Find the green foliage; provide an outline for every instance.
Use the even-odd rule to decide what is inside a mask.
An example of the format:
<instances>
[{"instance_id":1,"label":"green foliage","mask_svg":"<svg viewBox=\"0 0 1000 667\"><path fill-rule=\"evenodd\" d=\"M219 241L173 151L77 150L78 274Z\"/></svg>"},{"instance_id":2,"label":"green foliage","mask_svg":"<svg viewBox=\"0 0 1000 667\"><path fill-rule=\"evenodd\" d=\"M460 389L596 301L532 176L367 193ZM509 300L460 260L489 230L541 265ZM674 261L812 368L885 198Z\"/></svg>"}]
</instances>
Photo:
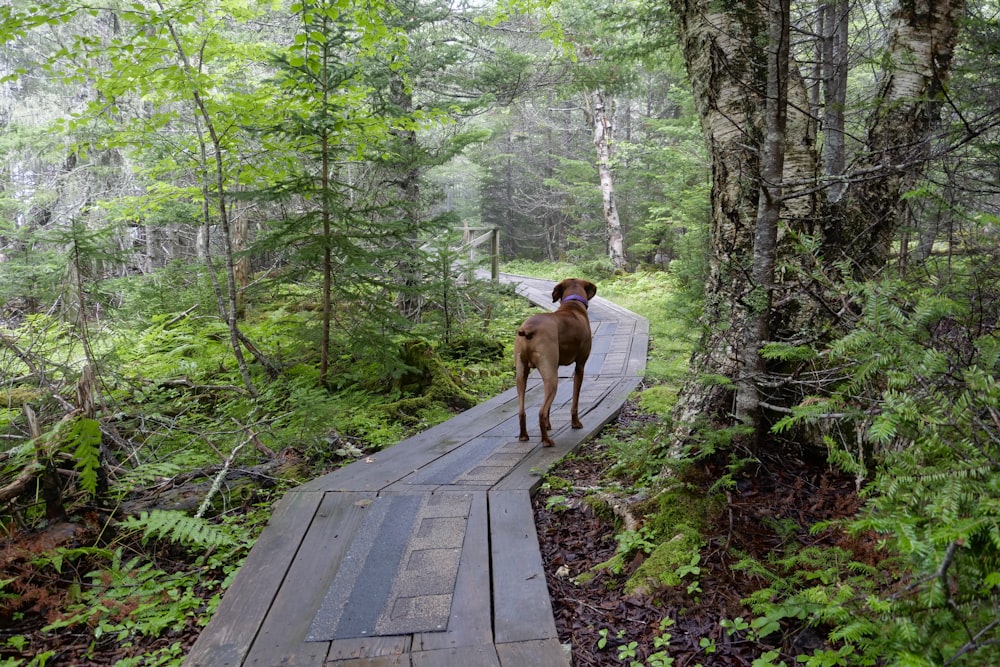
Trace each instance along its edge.
<instances>
[{"instance_id":1,"label":"green foliage","mask_svg":"<svg viewBox=\"0 0 1000 667\"><path fill-rule=\"evenodd\" d=\"M98 493L98 476L101 469L100 452L100 445L102 437L99 422L93 419L79 417L68 422L60 422L56 430L49 434L49 442L61 440L62 444L57 447L71 453L74 466L80 473L80 487L92 497Z\"/></svg>"},{"instance_id":2,"label":"green foliage","mask_svg":"<svg viewBox=\"0 0 1000 667\"><path fill-rule=\"evenodd\" d=\"M777 432L810 420L836 424L826 437L832 462L868 481L865 491L870 498L864 512L846 526L857 535L879 535L887 560L882 564L861 563L837 548L792 550L768 564L742 562L770 582L746 601L760 617L755 621L760 632L772 631L786 618L826 628L832 648L799 659L807 664L866 665L888 657L896 664L989 664L997 660L996 587L1000 577L1000 488L997 484L1000 435L994 407L1000 403L1000 346L990 324L996 320L995 296L979 301L981 307L969 308L970 289L982 290L981 283L954 280L922 286L889 281L856 286L854 297L863 307L855 327L821 355L824 364L839 368L846 379L827 395L811 397L775 426ZM772 347L772 358L816 359L810 350ZM883 572L899 572L898 577L885 578Z\"/></svg>"},{"instance_id":3,"label":"green foliage","mask_svg":"<svg viewBox=\"0 0 1000 667\"><path fill-rule=\"evenodd\" d=\"M123 643L135 635L158 636L165 631L182 629L190 616L196 613L205 602L196 594L197 575L193 573L178 577L164 576L164 572L140 555L125 560L122 548L118 549L107 566L86 574L91 584L82 595L82 603L71 606L64 617L52 622L44 628L46 632L83 625L91 627L94 640L100 640L106 636Z\"/></svg>"},{"instance_id":4,"label":"green foliage","mask_svg":"<svg viewBox=\"0 0 1000 667\"><path fill-rule=\"evenodd\" d=\"M666 540L657 540L657 544L647 552L649 556L639 567L625 585L626 592L642 591L646 592L680 586L684 583L685 577L689 577L687 589L689 594L701 593L697 577L700 572L700 549L702 545L702 539L699 533L687 523L672 527L672 535Z\"/></svg>"},{"instance_id":5,"label":"green foliage","mask_svg":"<svg viewBox=\"0 0 1000 667\"><path fill-rule=\"evenodd\" d=\"M642 526L636 530L627 530L615 535L615 539L618 543L616 553L608 560L593 566L594 570L606 569L616 574L620 574L630 558L639 553L650 554L656 547L656 537L650 526Z\"/></svg>"},{"instance_id":6,"label":"green foliage","mask_svg":"<svg viewBox=\"0 0 1000 667\"><path fill-rule=\"evenodd\" d=\"M235 520L211 523L176 512L148 512L122 521L114 540L122 546L58 548L35 558L33 564L40 572L50 568L63 577L81 571L88 572L70 585L64 607L42 631L49 632L68 629L91 637L93 649L112 642L128 656L135 637L160 637L169 632L180 632L196 617L206 621L218 604L220 583L234 574L253 542L253 535L267 520L267 512L254 512ZM183 655L179 643L173 643L148 654L125 659L120 664L174 664ZM194 555L188 563L173 561L167 556L172 545L179 545ZM141 544L156 542L157 559L133 550L140 545L134 538L141 535Z\"/></svg>"},{"instance_id":7,"label":"green foliage","mask_svg":"<svg viewBox=\"0 0 1000 667\"><path fill-rule=\"evenodd\" d=\"M669 656L669 646L673 635L668 631L674 624L674 620L668 617L661 620L659 624L659 634L653 638L653 651L646 657L645 661L638 660L640 649L639 643L635 641L626 642L617 646L617 659L631 667L669 667L674 664L674 659ZM608 646L610 632L609 628L602 628L598 630L597 650L605 650ZM625 635L625 630L619 630L616 634L616 639L621 640Z\"/></svg>"},{"instance_id":8,"label":"green foliage","mask_svg":"<svg viewBox=\"0 0 1000 667\"><path fill-rule=\"evenodd\" d=\"M230 535L219 529L212 523L204 518L191 516L178 511L152 510L128 518L122 522L121 528L141 531L143 543L151 539L162 539L191 548L206 549L233 546L233 541Z\"/></svg>"}]
</instances>

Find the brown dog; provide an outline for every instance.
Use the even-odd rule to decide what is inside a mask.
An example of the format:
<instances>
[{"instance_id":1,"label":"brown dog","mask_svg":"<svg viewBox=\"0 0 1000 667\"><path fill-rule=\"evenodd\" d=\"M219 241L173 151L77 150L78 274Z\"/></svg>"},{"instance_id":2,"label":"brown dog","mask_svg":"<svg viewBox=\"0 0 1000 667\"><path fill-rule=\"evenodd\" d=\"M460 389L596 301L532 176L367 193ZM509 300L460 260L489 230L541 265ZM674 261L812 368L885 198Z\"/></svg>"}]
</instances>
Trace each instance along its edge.
<instances>
[{"instance_id":1,"label":"brown dog","mask_svg":"<svg viewBox=\"0 0 1000 667\"><path fill-rule=\"evenodd\" d=\"M525 394L528 376L532 368L537 368L543 381L544 397L539 413L539 423L543 447L553 446L554 442L549 435L550 425L549 413L558 387L558 367L575 363L571 415L572 428L583 428L578 416L579 395L584 375L584 368L591 350L592 340L587 310L589 300L596 296L597 288L592 282L571 278L557 283L552 293L553 302L562 302L555 312L534 315L526 319L517 332L515 347L516 384L519 404L520 441L527 441L529 437L526 429Z\"/></svg>"}]
</instances>

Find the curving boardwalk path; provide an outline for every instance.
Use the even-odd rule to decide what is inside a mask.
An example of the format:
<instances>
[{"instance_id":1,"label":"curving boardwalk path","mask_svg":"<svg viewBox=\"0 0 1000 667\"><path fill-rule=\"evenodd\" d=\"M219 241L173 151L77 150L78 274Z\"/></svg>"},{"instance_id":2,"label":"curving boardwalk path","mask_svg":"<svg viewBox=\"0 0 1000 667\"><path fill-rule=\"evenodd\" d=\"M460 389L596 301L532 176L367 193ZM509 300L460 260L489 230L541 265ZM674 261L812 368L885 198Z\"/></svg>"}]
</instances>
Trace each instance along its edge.
<instances>
[{"instance_id":1,"label":"curving boardwalk path","mask_svg":"<svg viewBox=\"0 0 1000 667\"><path fill-rule=\"evenodd\" d=\"M535 530L531 500L545 470L580 445L617 414L644 372L648 337L648 321L597 296L589 306L594 342L579 405L585 429L569 429L570 380L562 380L552 412L554 448L539 447L536 413L541 400L541 384L536 371L529 380L527 406L532 442L517 441L517 392L512 389L414 437L289 491L275 506L272 518L184 663L186 667L264 666L390 667L565 667L569 662L558 641ZM550 310L552 282L504 275L522 295ZM559 377L569 378L573 367L564 367Z\"/></svg>"}]
</instances>

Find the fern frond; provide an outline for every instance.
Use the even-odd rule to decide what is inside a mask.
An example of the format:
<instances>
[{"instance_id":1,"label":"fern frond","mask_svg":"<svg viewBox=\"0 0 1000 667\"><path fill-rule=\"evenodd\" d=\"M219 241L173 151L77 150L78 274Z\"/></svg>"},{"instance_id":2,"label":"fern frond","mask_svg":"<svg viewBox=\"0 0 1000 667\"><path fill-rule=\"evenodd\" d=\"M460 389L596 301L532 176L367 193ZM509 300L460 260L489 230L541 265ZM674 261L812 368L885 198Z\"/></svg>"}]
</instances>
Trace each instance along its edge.
<instances>
[{"instance_id":1,"label":"fern frond","mask_svg":"<svg viewBox=\"0 0 1000 667\"><path fill-rule=\"evenodd\" d=\"M184 546L204 548L229 546L234 543L231 537L206 519L193 517L178 511L168 510L151 510L129 518L122 522L124 528L143 531L143 542L152 539L165 539Z\"/></svg>"},{"instance_id":2,"label":"fern frond","mask_svg":"<svg viewBox=\"0 0 1000 667\"><path fill-rule=\"evenodd\" d=\"M99 472L101 467L100 454L100 445L102 437L99 422L93 419L81 418L75 424L70 434L69 446L73 447L74 466L80 473L80 484L84 491L93 496L97 494Z\"/></svg>"}]
</instances>

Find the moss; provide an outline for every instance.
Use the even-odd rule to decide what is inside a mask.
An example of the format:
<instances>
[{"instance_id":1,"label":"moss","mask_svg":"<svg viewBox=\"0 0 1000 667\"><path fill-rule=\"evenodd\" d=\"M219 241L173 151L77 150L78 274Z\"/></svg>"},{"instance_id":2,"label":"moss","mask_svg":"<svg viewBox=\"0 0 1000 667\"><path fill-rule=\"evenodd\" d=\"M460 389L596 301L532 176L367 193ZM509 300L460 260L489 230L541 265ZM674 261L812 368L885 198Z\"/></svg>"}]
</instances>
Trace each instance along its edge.
<instances>
[{"instance_id":1,"label":"moss","mask_svg":"<svg viewBox=\"0 0 1000 667\"><path fill-rule=\"evenodd\" d=\"M703 543L699 531L687 524L679 524L674 527L675 533L670 539L658 545L625 584L625 592L629 594L636 593L645 593L658 588L679 586L682 581L677 568L690 564L694 556L698 554Z\"/></svg>"},{"instance_id":2,"label":"moss","mask_svg":"<svg viewBox=\"0 0 1000 667\"><path fill-rule=\"evenodd\" d=\"M544 484L549 491L556 492L571 491L573 488L573 483L569 480L553 474L550 474L545 476Z\"/></svg>"},{"instance_id":3,"label":"moss","mask_svg":"<svg viewBox=\"0 0 1000 667\"><path fill-rule=\"evenodd\" d=\"M387 415L394 419L410 424L417 424L421 422L421 413L433 409L436 404L452 409L465 410L477 404L477 399L462 387L459 379L451 373L431 346L423 341L414 339L404 342L400 349L400 358L408 369L393 383L393 390L403 395L402 399L386 404L382 408Z\"/></svg>"},{"instance_id":4,"label":"moss","mask_svg":"<svg viewBox=\"0 0 1000 667\"><path fill-rule=\"evenodd\" d=\"M662 417L666 417L670 415L677 398L677 388L665 385L659 385L648 388L639 395L640 406L646 411Z\"/></svg>"},{"instance_id":5,"label":"moss","mask_svg":"<svg viewBox=\"0 0 1000 667\"><path fill-rule=\"evenodd\" d=\"M611 522L615 522L617 518L607 501L596 495L589 495L584 498L583 502L591 509L598 518Z\"/></svg>"},{"instance_id":6,"label":"moss","mask_svg":"<svg viewBox=\"0 0 1000 667\"><path fill-rule=\"evenodd\" d=\"M674 487L657 495L650 501L656 504L647 512L647 522L656 534L669 538L676 534L678 525L687 525L700 532L707 526L708 518L715 501L677 481Z\"/></svg>"},{"instance_id":7,"label":"moss","mask_svg":"<svg viewBox=\"0 0 1000 667\"><path fill-rule=\"evenodd\" d=\"M43 397L44 393L40 389L26 386L20 385L0 392L0 407L12 407L16 408L21 407L25 404L37 401Z\"/></svg>"},{"instance_id":8,"label":"moss","mask_svg":"<svg viewBox=\"0 0 1000 667\"><path fill-rule=\"evenodd\" d=\"M698 554L704 542L701 535L707 529L709 516L715 509L717 499L700 493L677 480L674 487L663 492L649 502L656 504L649 508L645 523L652 529L652 533L663 538L624 586L627 593L641 593L660 588L679 586L682 578L677 571L680 567L690 565L694 556Z\"/></svg>"}]
</instances>

